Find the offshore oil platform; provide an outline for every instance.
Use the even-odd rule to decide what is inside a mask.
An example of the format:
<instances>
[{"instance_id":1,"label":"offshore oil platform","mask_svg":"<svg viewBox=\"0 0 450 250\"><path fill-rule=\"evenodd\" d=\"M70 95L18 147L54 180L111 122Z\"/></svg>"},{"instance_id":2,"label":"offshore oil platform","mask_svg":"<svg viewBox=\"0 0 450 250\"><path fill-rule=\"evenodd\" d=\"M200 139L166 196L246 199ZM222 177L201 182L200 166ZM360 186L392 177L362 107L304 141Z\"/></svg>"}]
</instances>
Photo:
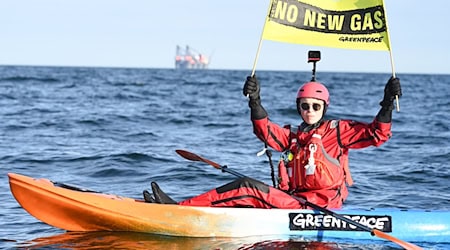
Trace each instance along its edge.
<instances>
[{"instance_id":1,"label":"offshore oil platform","mask_svg":"<svg viewBox=\"0 0 450 250\"><path fill-rule=\"evenodd\" d=\"M196 51L188 46L184 48L181 47L177 45L176 47L175 66L176 69L207 69L209 64L209 60L208 56L205 55Z\"/></svg>"}]
</instances>

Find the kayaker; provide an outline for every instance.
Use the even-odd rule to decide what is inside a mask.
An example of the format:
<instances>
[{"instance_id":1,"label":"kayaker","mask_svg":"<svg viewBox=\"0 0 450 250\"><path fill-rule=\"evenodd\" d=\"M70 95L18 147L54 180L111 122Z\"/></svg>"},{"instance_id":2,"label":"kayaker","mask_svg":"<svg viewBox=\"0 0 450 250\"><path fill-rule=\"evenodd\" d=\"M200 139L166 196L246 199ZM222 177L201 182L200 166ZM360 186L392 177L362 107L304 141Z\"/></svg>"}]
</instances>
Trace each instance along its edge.
<instances>
[{"instance_id":1,"label":"kayaker","mask_svg":"<svg viewBox=\"0 0 450 250\"><path fill-rule=\"evenodd\" d=\"M251 118L255 135L268 146L277 151L283 152L283 157L278 164L279 171L278 184L276 188L247 177L239 179L195 197L179 202L180 205L199 206L275 208L305 208L305 206L291 196L298 196L320 206L330 208L340 208L348 195L347 186L352 185L352 180L348 166L348 156L349 150L381 145L391 137L391 126L394 97L402 95L400 79L391 77L385 86L383 99L380 103L381 108L374 120L370 123L359 122L350 120L325 120L324 116L330 103L329 90L321 83L314 81L308 82L299 88L296 98L296 104L297 110L303 121L300 125L295 127L287 126L282 127L270 121L266 111L261 104L260 91L260 85L256 77L248 76L243 88L243 94L249 97L249 105L251 112ZM144 191L144 196L148 202L167 203L176 203L162 191L156 183L152 182L153 197L149 192Z\"/></svg>"}]
</instances>

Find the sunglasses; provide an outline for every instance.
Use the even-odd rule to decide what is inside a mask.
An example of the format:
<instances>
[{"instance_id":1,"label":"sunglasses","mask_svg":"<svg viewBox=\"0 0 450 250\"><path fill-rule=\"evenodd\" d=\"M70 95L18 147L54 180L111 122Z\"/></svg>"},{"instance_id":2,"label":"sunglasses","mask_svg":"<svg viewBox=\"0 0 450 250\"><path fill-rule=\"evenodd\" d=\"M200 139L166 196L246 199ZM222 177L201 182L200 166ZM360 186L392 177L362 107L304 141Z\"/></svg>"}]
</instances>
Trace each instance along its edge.
<instances>
[{"instance_id":1,"label":"sunglasses","mask_svg":"<svg viewBox=\"0 0 450 250\"><path fill-rule=\"evenodd\" d=\"M300 107L301 107L302 110L306 111L310 110L311 105L314 111L319 111L322 107L322 105L317 103L314 103L310 105L311 104L305 103L301 103Z\"/></svg>"}]
</instances>

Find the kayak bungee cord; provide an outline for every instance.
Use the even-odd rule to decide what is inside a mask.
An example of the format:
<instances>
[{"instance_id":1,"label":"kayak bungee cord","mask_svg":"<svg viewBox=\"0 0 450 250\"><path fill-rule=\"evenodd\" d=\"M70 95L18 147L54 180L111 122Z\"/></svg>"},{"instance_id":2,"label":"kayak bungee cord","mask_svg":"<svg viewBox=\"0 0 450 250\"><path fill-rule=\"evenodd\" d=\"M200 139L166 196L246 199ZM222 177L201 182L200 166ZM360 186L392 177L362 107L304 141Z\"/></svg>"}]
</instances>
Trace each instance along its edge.
<instances>
[{"instance_id":1,"label":"kayak bungee cord","mask_svg":"<svg viewBox=\"0 0 450 250\"><path fill-rule=\"evenodd\" d=\"M312 208L321 212L335 217L336 218L346 222L365 231L370 232L372 236L376 236L392 242L397 244L402 247L408 250L418 250L423 248L408 242L401 240L379 230L371 228L334 212L328 209L322 207L316 204L310 202L302 198L290 195L301 203ZM226 172L234 175L237 177L246 177L246 176L229 168L225 165L221 165L212 161L190 152L183 150L177 149L179 150L175 150L179 155L186 159L193 161L198 161L206 163L223 172Z\"/></svg>"}]
</instances>

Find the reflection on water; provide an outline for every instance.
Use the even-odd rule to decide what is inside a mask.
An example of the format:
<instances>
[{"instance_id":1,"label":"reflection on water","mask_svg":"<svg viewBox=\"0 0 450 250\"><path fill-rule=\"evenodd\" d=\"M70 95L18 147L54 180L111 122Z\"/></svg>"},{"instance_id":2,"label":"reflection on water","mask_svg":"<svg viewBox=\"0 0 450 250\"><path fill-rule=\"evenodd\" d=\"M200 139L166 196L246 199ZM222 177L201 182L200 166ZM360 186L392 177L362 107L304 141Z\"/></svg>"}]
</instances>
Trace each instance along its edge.
<instances>
[{"instance_id":1,"label":"reflection on water","mask_svg":"<svg viewBox=\"0 0 450 250\"><path fill-rule=\"evenodd\" d=\"M86 233L76 232L67 232L67 233L46 237L38 238L28 242L23 245L31 249L45 248L66 249L101 249L105 248L114 249L181 249L235 249L239 247L236 242L233 242L226 239L202 238L172 237L140 233L120 232L90 232Z\"/></svg>"},{"instance_id":2,"label":"reflection on water","mask_svg":"<svg viewBox=\"0 0 450 250\"><path fill-rule=\"evenodd\" d=\"M173 237L156 235L141 233L119 232L68 232L62 234L39 238L18 244L19 248L36 249L137 249L186 250L186 249L207 250L214 249L219 250L232 249L245 250L288 249L312 249L327 250L350 249L398 249L389 247L382 243L376 244L371 243L370 245L360 244L356 246L354 242L338 242L325 242L309 241L302 238L288 239L274 238L270 239L266 237L226 238L201 238Z\"/></svg>"}]
</instances>

